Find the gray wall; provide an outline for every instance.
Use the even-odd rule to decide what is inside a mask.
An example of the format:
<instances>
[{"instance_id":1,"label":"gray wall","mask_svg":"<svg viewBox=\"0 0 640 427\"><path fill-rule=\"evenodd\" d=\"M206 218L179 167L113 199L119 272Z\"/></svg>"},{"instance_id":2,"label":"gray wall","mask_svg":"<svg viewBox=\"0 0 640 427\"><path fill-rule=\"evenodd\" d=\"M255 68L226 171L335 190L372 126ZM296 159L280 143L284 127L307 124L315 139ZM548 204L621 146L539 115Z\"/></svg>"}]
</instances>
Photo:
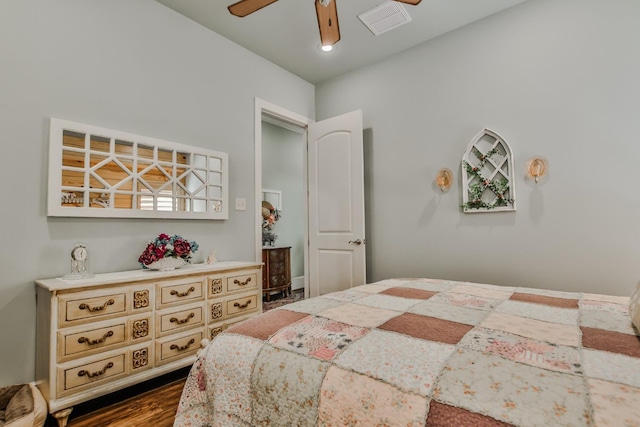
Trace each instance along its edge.
<instances>
[{"instance_id":1,"label":"gray wall","mask_svg":"<svg viewBox=\"0 0 640 427\"><path fill-rule=\"evenodd\" d=\"M333 79L316 86L317 119L322 119L359 108L364 111L367 215L368 281L391 277L431 277L565 290L629 295L640 278L640 252L638 170L640 155L638 120L640 116L640 3L636 0L532 0L414 48L375 65ZM460 161L469 141L485 126L505 137L515 152L517 212L461 214ZM537 185L523 178L525 164L532 155L544 155L550 163L549 179ZM454 187L444 194L432 184L437 170L445 166L455 171Z\"/></svg>"},{"instance_id":2,"label":"gray wall","mask_svg":"<svg viewBox=\"0 0 640 427\"><path fill-rule=\"evenodd\" d=\"M263 188L282 191L283 204L281 219L275 224L273 231L278 237L275 246L291 246L291 274L292 278L304 276L304 236L306 224L305 217L304 158L303 148L305 147L303 135L263 121L262 126L262 166Z\"/></svg>"},{"instance_id":3,"label":"gray wall","mask_svg":"<svg viewBox=\"0 0 640 427\"><path fill-rule=\"evenodd\" d=\"M134 269L145 242L160 232L180 233L202 244L197 262L213 247L221 260L253 258L254 207L253 142L254 96L308 117L324 118L361 108L365 117L368 280L399 276L421 276L627 295L640 277L640 241L636 217L640 207L636 172L640 149L636 122L640 112L640 31L636 24L640 3L636 0L532 0L374 65L321 84L315 87L151 0L1 0L0 5L0 125L5 161L0 171L3 182L0 231L5 243L0 250L0 325L0 385L32 380L35 343L34 279L62 276L68 270L68 253L75 241L87 242L94 272ZM237 197L247 198L247 211L231 211L229 221L167 221L46 218L48 118L52 116L228 152L231 164L230 203ZM511 143L516 159L518 212L514 213L460 214L459 162L468 143L483 126L499 132ZM524 164L534 153L546 156L550 163L550 179L536 186L523 178ZM446 166L457 172L453 190L443 194L432 184L437 169Z\"/></svg>"},{"instance_id":4,"label":"gray wall","mask_svg":"<svg viewBox=\"0 0 640 427\"><path fill-rule=\"evenodd\" d=\"M0 343L0 385L34 379L36 306L34 288L35 279L59 277L69 271L69 251L77 240L88 244L92 270L96 273L140 268L136 261L146 242L161 232L179 233L201 244L195 261L201 262L212 248L220 260L254 260L254 96L308 117L314 117L314 86L151 0L1 0L0 5L0 124L3 152L0 230L4 243L0 246ZM227 152L230 156L230 205L237 196L247 199L247 211L231 211L228 221L191 221L46 218L48 127L50 116Z\"/></svg>"}]
</instances>

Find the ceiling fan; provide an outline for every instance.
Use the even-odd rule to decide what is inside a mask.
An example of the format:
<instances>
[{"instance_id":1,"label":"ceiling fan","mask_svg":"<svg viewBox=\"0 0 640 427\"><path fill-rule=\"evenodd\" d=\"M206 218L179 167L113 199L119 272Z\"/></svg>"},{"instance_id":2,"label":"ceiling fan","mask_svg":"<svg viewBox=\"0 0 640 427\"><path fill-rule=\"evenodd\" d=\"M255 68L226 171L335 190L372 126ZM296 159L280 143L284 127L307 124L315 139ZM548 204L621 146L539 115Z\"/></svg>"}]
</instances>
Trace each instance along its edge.
<instances>
[{"instance_id":1,"label":"ceiling fan","mask_svg":"<svg viewBox=\"0 0 640 427\"><path fill-rule=\"evenodd\" d=\"M314 0L322 46L331 46L340 40L340 35L337 12L336 0ZM230 13L239 17L244 17L252 13L277 1L278 0L241 0L227 7ZM420 4L421 0L394 0L399 2L414 5Z\"/></svg>"}]
</instances>

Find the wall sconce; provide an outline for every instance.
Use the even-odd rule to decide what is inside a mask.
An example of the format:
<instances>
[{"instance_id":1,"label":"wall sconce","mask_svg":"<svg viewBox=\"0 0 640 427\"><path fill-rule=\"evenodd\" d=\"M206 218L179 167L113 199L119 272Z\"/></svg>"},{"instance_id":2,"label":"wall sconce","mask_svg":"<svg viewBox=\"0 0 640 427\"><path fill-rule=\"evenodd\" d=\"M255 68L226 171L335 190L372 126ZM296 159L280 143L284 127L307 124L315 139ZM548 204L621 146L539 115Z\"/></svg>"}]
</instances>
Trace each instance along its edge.
<instances>
[{"instance_id":1,"label":"wall sconce","mask_svg":"<svg viewBox=\"0 0 640 427\"><path fill-rule=\"evenodd\" d=\"M527 165L527 174L531 179L532 177L537 184L538 179L544 176L548 170L548 166L547 161L543 158L539 157L535 157L530 160Z\"/></svg>"},{"instance_id":2,"label":"wall sconce","mask_svg":"<svg viewBox=\"0 0 640 427\"><path fill-rule=\"evenodd\" d=\"M452 184L453 180L453 175L451 171L447 168L443 168L438 171L435 181L437 185L438 185L442 192L449 189Z\"/></svg>"}]
</instances>

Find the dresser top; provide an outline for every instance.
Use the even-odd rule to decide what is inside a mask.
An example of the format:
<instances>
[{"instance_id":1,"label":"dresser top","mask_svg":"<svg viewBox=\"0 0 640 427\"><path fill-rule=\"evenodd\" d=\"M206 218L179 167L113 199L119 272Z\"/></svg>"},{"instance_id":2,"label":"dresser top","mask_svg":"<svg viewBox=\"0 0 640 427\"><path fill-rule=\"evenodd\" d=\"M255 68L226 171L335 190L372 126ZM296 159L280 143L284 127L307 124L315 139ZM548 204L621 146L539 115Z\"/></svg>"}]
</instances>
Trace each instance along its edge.
<instances>
[{"instance_id":1,"label":"dresser top","mask_svg":"<svg viewBox=\"0 0 640 427\"><path fill-rule=\"evenodd\" d=\"M211 274L249 268L258 268L262 266L262 262L250 262L227 261L211 264L189 264L171 271L155 271L142 269L118 272L104 273L96 274L92 277L88 278L76 279L56 278L36 280L36 284L51 291L67 290L102 285L151 280L163 279L198 274Z\"/></svg>"}]
</instances>

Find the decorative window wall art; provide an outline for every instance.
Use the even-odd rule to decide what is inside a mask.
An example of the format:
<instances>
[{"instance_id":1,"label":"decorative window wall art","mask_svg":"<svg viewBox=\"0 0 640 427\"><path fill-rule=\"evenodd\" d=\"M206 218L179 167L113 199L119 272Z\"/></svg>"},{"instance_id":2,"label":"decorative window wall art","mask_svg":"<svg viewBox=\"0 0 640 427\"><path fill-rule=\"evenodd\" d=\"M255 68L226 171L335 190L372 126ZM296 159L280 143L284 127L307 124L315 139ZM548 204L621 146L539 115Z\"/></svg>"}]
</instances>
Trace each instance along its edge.
<instances>
[{"instance_id":1,"label":"decorative window wall art","mask_svg":"<svg viewBox=\"0 0 640 427\"><path fill-rule=\"evenodd\" d=\"M515 186L512 150L506 140L495 132L484 128L470 143L462 159L462 171L463 203L461 207L465 213L481 212L516 211L515 192Z\"/></svg>"},{"instance_id":2,"label":"decorative window wall art","mask_svg":"<svg viewBox=\"0 0 640 427\"><path fill-rule=\"evenodd\" d=\"M199 147L191 146L84 124L51 118L48 196L48 216L192 219L228 219L228 154Z\"/></svg>"}]
</instances>

